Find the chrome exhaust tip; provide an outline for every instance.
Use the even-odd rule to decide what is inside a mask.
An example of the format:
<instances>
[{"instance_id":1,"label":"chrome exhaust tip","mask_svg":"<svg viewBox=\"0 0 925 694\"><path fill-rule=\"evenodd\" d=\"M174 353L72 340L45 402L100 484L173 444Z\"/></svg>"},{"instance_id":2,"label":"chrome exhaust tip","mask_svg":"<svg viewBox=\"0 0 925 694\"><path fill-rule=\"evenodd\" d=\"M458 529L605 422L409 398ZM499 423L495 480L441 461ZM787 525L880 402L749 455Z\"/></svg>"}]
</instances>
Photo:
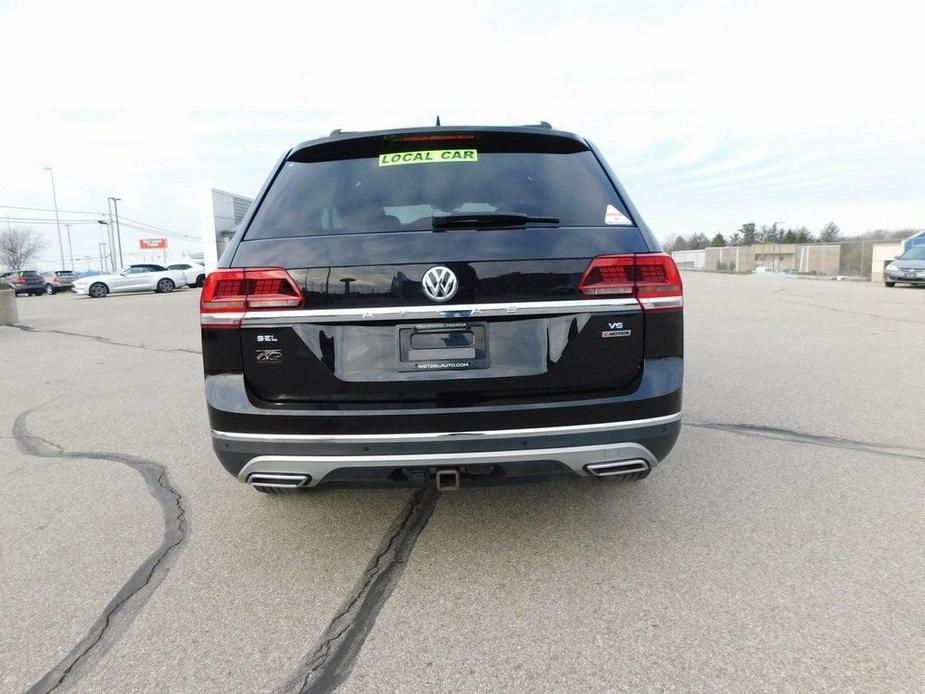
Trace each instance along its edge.
<instances>
[{"instance_id":1,"label":"chrome exhaust tip","mask_svg":"<svg viewBox=\"0 0 925 694\"><path fill-rule=\"evenodd\" d=\"M632 459L628 460L589 464L585 468L587 472L594 476L615 476L646 472L650 469L649 463L643 459Z\"/></svg>"},{"instance_id":2,"label":"chrome exhaust tip","mask_svg":"<svg viewBox=\"0 0 925 694\"><path fill-rule=\"evenodd\" d=\"M256 473L250 475L247 480L248 483L255 487L284 488L293 488L305 486L310 480L310 476L302 474L282 474Z\"/></svg>"}]
</instances>

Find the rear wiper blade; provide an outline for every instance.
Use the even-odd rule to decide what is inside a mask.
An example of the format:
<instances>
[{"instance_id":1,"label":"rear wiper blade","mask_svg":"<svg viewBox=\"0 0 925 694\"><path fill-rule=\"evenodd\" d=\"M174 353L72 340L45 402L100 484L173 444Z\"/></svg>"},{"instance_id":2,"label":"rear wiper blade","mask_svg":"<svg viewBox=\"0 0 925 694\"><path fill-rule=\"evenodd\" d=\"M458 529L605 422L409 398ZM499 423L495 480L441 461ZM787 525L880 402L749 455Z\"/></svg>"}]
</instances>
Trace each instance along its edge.
<instances>
[{"instance_id":1,"label":"rear wiper blade","mask_svg":"<svg viewBox=\"0 0 925 694\"><path fill-rule=\"evenodd\" d=\"M528 224L559 224L559 218L547 216L533 216L522 213L469 213L467 214L436 215L431 218L434 232L450 228L481 228L526 226Z\"/></svg>"}]
</instances>

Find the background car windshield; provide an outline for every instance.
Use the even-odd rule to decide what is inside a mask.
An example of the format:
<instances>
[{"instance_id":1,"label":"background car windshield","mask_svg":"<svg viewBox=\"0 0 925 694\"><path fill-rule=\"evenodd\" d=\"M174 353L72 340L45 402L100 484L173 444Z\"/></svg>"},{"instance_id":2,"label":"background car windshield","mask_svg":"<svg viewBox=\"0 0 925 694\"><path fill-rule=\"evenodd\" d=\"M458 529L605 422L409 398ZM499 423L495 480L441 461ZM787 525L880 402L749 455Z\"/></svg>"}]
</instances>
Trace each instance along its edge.
<instances>
[{"instance_id":1,"label":"background car windshield","mask_svg":"<svg viewBox=\"0 0 925 694\"><path fill-rule=\"evenodd\" d=\"M245 235L247 239L432 229L431 216L444 214L512 212L559 218L559 227L605 226L608 204L629 218L629 214L592 151L566 153L479 153L477 162L428 163L381 166L377 157L314 162L287 162L278 175Z\"/></svg>"},{"instance_id":2,"label":"background car windshield","mask_svg":"<svg viewBox=\"0 0 925 694\"><path fill-rule=\"evenodd\" d=\"M904 260L925 260L925 245L918 245L920 246L915 246L906 251L900 258Z\"/></svg>"}]
</instances>

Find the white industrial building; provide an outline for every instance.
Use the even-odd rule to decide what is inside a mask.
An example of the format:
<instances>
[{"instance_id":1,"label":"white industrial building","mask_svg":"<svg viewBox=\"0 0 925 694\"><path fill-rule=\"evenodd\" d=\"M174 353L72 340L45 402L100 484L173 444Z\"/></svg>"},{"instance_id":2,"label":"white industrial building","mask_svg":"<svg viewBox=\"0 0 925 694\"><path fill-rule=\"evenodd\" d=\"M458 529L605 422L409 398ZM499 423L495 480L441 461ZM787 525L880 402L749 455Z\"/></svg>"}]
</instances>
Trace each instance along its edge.
<instances>
[{"instance_id":1,"label":"white industrial building","mask_svg":"<svg viewBox=\"0 0 925 694\"><path fill-rule=\"evenodd\" d=\"M236 227L243 219L254 199L217 189L207 187L202 194L200 204L200 219L203 248L202 262L208 272L216 268L221 255L234 233Z\"/></svg>"}]
</instances>

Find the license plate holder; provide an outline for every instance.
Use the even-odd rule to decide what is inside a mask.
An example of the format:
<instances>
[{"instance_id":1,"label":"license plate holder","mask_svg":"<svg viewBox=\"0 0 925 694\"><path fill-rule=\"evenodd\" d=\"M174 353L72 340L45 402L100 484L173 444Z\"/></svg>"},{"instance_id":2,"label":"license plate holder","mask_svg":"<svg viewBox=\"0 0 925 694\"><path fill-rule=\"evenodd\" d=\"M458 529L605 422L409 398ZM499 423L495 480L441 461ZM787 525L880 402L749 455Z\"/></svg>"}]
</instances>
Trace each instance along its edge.
<instances>
[{"instance_id":1,"label":"license plate holder","mask_svg":"<svg viewBox=\"0 0 925 694\"><path fill-rule=\"evenodd\" d=\"M446 322L411 325L400 325L396 328L398 361L397 367L399 371L408 372L484 369L490 366L488 347L488 327L486 323L458 322Z\"/></svg>"}]
</instances>

